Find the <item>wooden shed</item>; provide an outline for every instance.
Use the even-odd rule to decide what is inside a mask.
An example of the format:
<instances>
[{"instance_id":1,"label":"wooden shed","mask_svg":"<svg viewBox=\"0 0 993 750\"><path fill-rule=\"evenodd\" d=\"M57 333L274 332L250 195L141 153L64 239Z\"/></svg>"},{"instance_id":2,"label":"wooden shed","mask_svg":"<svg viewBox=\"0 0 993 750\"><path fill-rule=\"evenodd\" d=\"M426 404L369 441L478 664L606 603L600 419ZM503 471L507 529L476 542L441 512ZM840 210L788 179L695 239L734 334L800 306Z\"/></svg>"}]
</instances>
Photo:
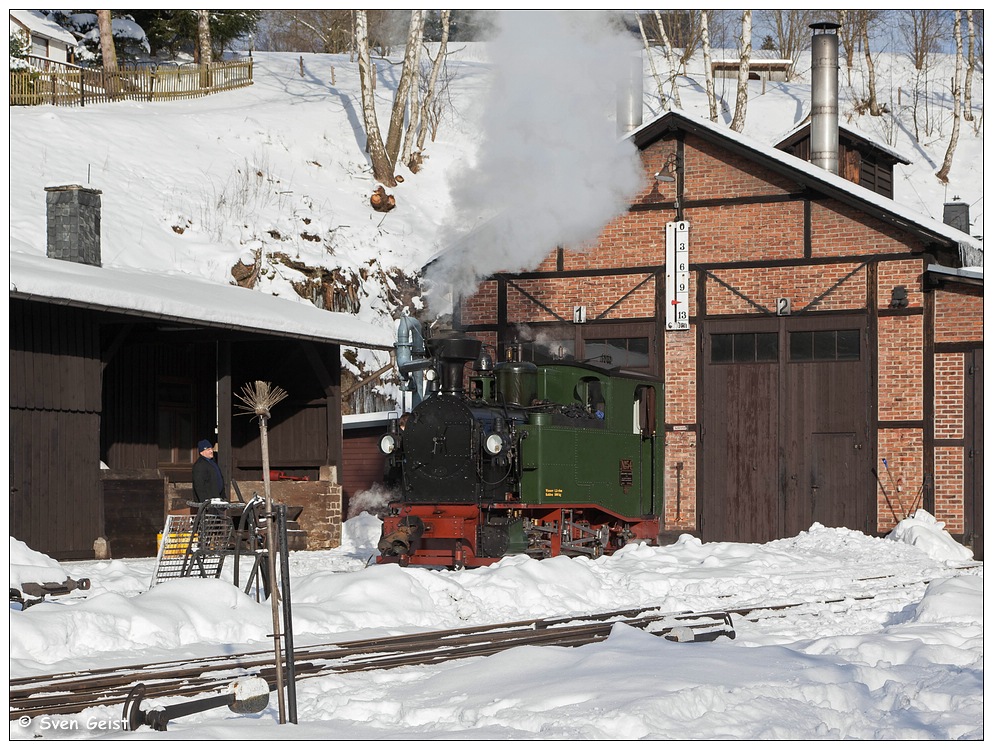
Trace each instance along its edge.
<instances>
[{"instance_id":1,"label":"wooden shed","mask_svg":"<svg viewBox=\"0 0 993 750\"><path fill-rule=\"evenodd\" d=\"M688 530L706 540L758 542L795 535L818 523L877 534L922 507L982 554L982 276L963 277L960 270L981 256L981 243L964 232L912 212L868 189L711 122L671 111L640 127L630 136L641 155L645 182L626 212L606 226L591 248L555 248L533 272L494 275L458 307L456 324L498 351L514 349L530 359L589 358L610 346L628 351L625 366L665 377L665 527L669 537ZM656 179L671 169L673 180ZM578 305L587 315L573 318Z\"/></svg>"},{"instance_id":2,"label":"wooden shed","mask_svg":"<svg viewBox=\"0 0 993 750\"><path fill-rule=\"evenodd\" d=\"M336 546L340 539L342 442L341 438L340 355L342 346L385 349L392 345L392 332L335 313L258 292L199 279L100 266L99 192L68 185L50 193L49 222L53 222L52 194L84 211L61 249L51 242L46 256L31 248L11 248L10 262L10 533L31 547L59 559L93 557L95 539L105 538L114 557L152 555L166 514L187 512L196 442L204 438L217 442L221 470L250 497L262 480L258 426L237 412L235 396L245 384L261 379L283 388L290 396L276 407L269 425L271 470L307 480L274 481L273 498L305 507L299 520L312 550Z\"/></svg>"}]
</instances>

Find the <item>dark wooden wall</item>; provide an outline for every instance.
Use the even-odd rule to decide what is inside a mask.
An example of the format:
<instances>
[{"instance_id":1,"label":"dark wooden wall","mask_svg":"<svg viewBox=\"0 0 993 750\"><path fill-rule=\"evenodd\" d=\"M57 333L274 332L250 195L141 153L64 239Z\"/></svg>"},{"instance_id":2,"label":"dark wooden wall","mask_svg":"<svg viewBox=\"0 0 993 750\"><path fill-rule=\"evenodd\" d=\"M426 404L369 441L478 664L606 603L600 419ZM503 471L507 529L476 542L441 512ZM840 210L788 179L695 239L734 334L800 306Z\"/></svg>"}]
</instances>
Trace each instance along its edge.
<instances>
[{"instance_id":1,"label":"dark wooden wall","mask_svg":"<svg viewBox=\"0 0 993 750\"><path fill-rule=\"evenodd\" d=\"M170 481L191 481L190 467L195 456L195 443L202 438L213 439L216 426L215 392L216 388L216 348L213 342L165 342L140 329L131 329L127 334L127 341L111 354L104 375L104 416L101 447L103 460L113 470L163 470ZM172 466L161 466L159 454L159 391L161 382L169 380L192 383L193 428L188 445L180 446L183 460Z\"/></svg>"},{"instance_id":2,"label":"dark wooden wall","mask_svg":"<svg viewBox=\"0 0 993 750\"><path fill-rule=\"evenodd\" d=\"M99 439L101 403L101 367L99 330L94 315L84 310L20 300L10 300L10 533L32 548L58 558L92 557L94 540L103 534L103 513L98 481L100 456Z\"/></svg>"},{"instance_id":3,"label":"dark wooden wall","mask_svg":"<svg viewBox=\"0 0 993 750\"><path fill-rule=\"evenodd\" d=\"M888 198L893 198L893 165L872 155L867 154L853 144L847 141L842 134L839 144L839 176ZM810 162L810 137L808 135L782 149L801 159Z\"/></svg>"},{"instance_id":4,"label":"dark wooden wall","mask_svg":"<svg viewBox=\"0 0 993 750\"><path fill-rule=\"evenodd\" d=\"M246 384L261 380L286 390L287 398L273 407L268 424L270 468L316 479L320 466L341 465L340 376L339 350L338 346L293 342L260 342L235 346L232 355L232 387L235 405L232 429L232 448L235 478L258 479L262 462L259 424L255 418L241 413L242 402L237 398Z\"/></svg>"}]
</instances>

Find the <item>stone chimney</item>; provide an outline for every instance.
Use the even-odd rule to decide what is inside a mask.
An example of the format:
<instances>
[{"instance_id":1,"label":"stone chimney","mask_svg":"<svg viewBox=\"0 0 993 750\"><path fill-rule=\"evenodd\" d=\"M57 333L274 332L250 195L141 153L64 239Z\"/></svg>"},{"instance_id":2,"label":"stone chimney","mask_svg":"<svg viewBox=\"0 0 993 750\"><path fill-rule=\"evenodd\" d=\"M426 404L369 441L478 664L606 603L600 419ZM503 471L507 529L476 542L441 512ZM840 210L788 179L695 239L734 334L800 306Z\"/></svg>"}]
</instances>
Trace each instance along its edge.
<instances>
[{"instance_id":1,"label":"stone chimney","mask_svg":"<svg viewBox=\"0 0 993 750\"><path fill-rule=\"evenodd\" d=\"M101 191L76 185L45 187L47 210L47 257L96 266L101 266Z\"/></svg>"},{"instance_id":2,"label":"stone chimney","mask_svg":"<svg viewBox=\"0 0 993 750\"><path fill-rule=\"evenodd\" d=\"M839 59L837 30L840 24L830 22L820 22L809 25L813 32L811 52L811 127L810 162L834 174L839 174L839 156L838 81Z\"/></svg>"},{"instance_id":3,"label":"stone chimney","mask_svg":"<svg viewBox=\"0 0 993 750\"><path fill-rule=\"evenodd\" d=\"M970 234L970 217L969 204L962 202L956 201L944 204L943 217L943 222L947 225L967 234Z\"/></svg>"}]
</instances>

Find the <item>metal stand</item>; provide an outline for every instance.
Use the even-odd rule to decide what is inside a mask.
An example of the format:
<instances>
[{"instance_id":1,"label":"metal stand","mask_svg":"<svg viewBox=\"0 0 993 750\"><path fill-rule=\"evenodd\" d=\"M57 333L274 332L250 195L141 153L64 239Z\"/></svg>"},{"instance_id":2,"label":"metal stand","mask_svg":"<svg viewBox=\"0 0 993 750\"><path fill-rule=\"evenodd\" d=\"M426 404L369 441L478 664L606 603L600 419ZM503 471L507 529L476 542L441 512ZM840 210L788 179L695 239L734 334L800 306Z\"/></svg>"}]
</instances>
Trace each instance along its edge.
<instances>
[{"instance_id":1,"label":"metal stand","mask_svg":"<svg viewBox=\"0 0 993 750\"><path fill-rule=\"evenodd\" d=\"M285 682L289 722L297 723L294 644L293 640L288 551L287 508L285 504L268 503L256 494L247 504L201 504L195 516L168 516L151 585L172 578L197 577L219 578L225 557L234 556L234 586L239 587L241 556L253 556L253 565L244 589L248 595L255 586L257 602L260 585L265 599L273 599L274 612L282 605L282 633L278 632L278 618L274 630L274 640L277 645L277 695L281 709L284 705L282 691ZM279 563L279 585L273 580L277 558ZM285 662L286 680L282 680L282 669ZM268 504L272 509L270 514L264 510ZM235 528L234 517L239 517Z\"/></svg>"}]
</instances>

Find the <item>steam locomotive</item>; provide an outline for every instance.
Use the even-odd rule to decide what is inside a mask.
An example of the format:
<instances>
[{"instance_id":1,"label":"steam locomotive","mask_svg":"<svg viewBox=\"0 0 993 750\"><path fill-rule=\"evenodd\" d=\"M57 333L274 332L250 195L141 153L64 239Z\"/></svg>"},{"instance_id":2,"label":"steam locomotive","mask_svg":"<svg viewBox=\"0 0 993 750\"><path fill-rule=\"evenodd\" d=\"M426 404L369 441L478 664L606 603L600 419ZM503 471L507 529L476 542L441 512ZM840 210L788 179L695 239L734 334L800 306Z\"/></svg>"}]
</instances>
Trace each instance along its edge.
<instances>
[{"instance_id":1,"label":"steam locomotive","mask_svg":"<svg viewBox=\"0 0 993 750\"><path fill-rule=\"evenodd\" d=\"M424 340L420 359L398 345L398 363L402 376L423 378L426 393L408 414L392 421L379 446L387 456L388 474L394 476L400 498L390 503L379 544L379 562L443 566L455 568L487 565L513 553L541 558L563 554L595 557L613 552L633 540L655 541L659 532L662 498L661 443L656 429L664 423L662 385L658 379L577 362L531 363L512 359L495 364L478 339L451 335ZM472 362L468 379L464 367Z\"/></svg>"}]
</instances>

